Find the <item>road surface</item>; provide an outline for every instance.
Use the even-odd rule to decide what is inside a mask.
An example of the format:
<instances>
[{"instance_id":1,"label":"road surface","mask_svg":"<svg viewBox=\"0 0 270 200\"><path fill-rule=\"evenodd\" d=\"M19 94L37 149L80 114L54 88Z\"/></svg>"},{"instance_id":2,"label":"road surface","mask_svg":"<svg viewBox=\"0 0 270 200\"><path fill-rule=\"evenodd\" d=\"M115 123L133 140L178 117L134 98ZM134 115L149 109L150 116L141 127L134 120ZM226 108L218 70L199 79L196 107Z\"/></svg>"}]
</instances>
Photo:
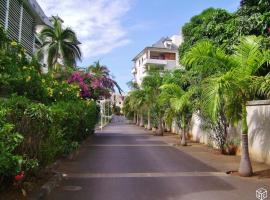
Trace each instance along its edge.
<instances>
[{"instance_id":1,"label":"road surface","mask_svg":"<svg viewBox=\"0 0 270 200\"><path fill-rule=\"evenodd\" d=\"M228 175L224 172L221 172L189 155L171 145L160 140L155 136L150 135L150 133L134 125L129 125L116 119L116 122L110 125L100 132L97 132L82 148L77 158L72 161L67 161L62 164L59 170L65 177L58 187L48 196L47 200L224 200L256 200L255 191L261 187L268 187L264 180L247 179Z\"/></svg>"}]
</instances>

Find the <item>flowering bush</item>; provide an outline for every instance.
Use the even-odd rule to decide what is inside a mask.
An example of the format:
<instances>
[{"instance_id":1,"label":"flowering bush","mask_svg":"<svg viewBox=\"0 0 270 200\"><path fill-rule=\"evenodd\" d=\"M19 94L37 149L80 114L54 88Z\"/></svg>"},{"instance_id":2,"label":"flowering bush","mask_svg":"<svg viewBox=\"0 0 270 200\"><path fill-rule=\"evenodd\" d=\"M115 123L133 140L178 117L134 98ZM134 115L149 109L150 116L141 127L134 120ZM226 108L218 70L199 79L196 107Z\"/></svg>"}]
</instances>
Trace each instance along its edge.
<instances>
[{"instance_id":1,"label":"flowering bush","mask_svg":"<svg viewBox=\"0 0 270 200\"><path fill-rule=\"evenodd\" d=\"M115 82L108 76L94 76L93 74L89 73L81 72L77 71L72 74L68 80L68 83L72 84L77 83L80 88L80 96L85 99L87 98L92 99L99 99L103 97L108 98L110 97L112 91L114 91Z\"/></svg>"}]
</instances>

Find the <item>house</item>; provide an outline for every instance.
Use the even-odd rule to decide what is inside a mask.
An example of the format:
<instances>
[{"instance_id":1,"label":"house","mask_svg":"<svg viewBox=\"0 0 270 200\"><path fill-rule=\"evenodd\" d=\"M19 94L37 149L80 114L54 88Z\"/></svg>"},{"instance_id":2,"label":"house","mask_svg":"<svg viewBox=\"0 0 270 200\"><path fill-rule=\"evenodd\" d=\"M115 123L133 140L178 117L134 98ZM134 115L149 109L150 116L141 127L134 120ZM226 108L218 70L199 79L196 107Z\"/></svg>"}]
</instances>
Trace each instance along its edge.
<instances>
[{"instance_id":1,"label":"house","mask_svg":"<svg viewBox=\"0 0 270 200\"><path fill-rule=\"evenodd\" d=\"M171 37L163 37L158 41L151 46L144 48L132 61L134 62L134 66L132 70L132 73L134 76L133 82L139 85L140 86L144 77L147 75L147 71L154 68L162 71L165 70L169 70L173 69L179 65L178 63L179 57L178 48L182 41L182 37L179 35L175 35Z\"/></svg>"},{"instance_id":2,"label":"house","mask_svg":"<svg viewBox=\"0 0 270 200\"><path fill-rule=\"evenodd\" d=\"M42 42L38 38L36 34L36 25L47 25L51 26L51 23L48 17L46 16L36 0L1 0L0 7L0 25L2 25L6 31L10 39L14 40L20 43L25 49L28 55L31 56L36 50L40 48Z\"/></svg>"}]
</instances>

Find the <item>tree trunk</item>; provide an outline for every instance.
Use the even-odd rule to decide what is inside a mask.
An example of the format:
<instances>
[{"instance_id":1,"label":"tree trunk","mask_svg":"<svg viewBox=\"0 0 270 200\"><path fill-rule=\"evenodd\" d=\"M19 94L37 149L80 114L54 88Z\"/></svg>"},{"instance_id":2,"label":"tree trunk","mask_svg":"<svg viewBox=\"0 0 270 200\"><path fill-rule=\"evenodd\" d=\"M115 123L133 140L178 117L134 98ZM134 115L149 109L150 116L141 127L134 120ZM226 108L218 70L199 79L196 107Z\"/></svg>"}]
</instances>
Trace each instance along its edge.
<instances>
[{"instance_id":1,"label":"tree trunk","mask_svg":"<svg viewBox=\"0 0 270 200\"><path fill-rule=\"evenodd\" d=\"M183 146L187 146L186 139L186 123L184 113L181 118L182 118L181 122L182 120L182 129L183 129L182 134L181 137L182 135L181 140L181 145Z\"/></svg>"},{"instance_id":2,"label":"tree trunk","mask_svg":"<svg viewBox=\"0 0 270 200\"><path fill-rule=\"evenodd\" d=\"M134 111L133 123L136 124L136 113Z\"/></svg>"},{"instance_id":3,"label":"tree trunk","mask_svg":"<svg viewBox=\"0 0 270 200\"><path fill-rule=\"evenodd\" d=\"M249 154L248 139L248 133L247 116L245 104L242 109L242 125L241 129L242 135L242 141L241 139L242 144L241 161L240 160L239 172L240 176L247 177L251 176L253 174L252 167Z\"/></svg>"},{"instance_id":4,"label":"tree trunk","mask_svg":"<svg viewBox=\"0 0 270 200\"><path fill-rule=\"evenodd\" d=\"M151 113L149 108L148 113L148 122L147 129L150 130L151 130Z\"/></svg>"},{"instance_id":5,"label":"tree trunk","mask_svg":"<svg viewBox=\"0 0 270 200\"><path fill-rule=\"evenodd\" d=\"M183 146L187 146L186 137L186 133L185 129L186 129L184 126L182 134L181 137L182 135L181 140L181 145Z\"/></svg>"},{"instance_id":6,"label":"tree trunk","mask_svg":"<svg viewBox=\"0 0 270 200\"><path fill-rule=\"evenodd\" d=\"M140 117L140 124L139 124L142 128L144 125L143 114L141 112Z\"/></svg>"},{"instance_id":7,"label":"tree trunk","mask_svg":"<svg viewBox=\"0 0 270 200\"><path fill-rule=\"evenodd\" d=\"M158 135L163 136L163 134L164 132L162 119L159 119L158 131Z\"/></svg>"},{"instance_id":8,"label":"tree trunk","mask_svg":"<svg viewBox=\"0 0 270 200\"><path fill-rule=\"evenodd\" d=\"M139 118L139 114L137 114L137 120L136 125L139 126L139 122L140 122Z\"/></svg>"}]
</instances>

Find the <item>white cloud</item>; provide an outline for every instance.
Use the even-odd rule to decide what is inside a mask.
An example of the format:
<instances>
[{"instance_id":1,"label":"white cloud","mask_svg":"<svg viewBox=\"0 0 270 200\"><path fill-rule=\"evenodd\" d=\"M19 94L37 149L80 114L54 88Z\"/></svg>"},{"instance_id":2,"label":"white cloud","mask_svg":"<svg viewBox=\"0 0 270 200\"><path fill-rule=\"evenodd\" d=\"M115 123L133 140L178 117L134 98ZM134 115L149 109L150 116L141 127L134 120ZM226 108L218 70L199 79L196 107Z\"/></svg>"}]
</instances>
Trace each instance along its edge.
<instances>
[{"instance_id":1,"label":"white cloud","mask_svg":"<svg viewBox=\"0 0 270 200\"><path fill-rule=\"evenodd\" d=\"M127 36L127 30L123 26L122 22L124 17L130 9L131 5L131 0L37 0L45 12L47 16L55 15L59 15L64 21L64 25L72 28L77 33L78 37L82 44L81 46L84 58L94 57L109 53L114 49L121 46L125 45L130 42Z\"/></svg>"}]
</instances>

